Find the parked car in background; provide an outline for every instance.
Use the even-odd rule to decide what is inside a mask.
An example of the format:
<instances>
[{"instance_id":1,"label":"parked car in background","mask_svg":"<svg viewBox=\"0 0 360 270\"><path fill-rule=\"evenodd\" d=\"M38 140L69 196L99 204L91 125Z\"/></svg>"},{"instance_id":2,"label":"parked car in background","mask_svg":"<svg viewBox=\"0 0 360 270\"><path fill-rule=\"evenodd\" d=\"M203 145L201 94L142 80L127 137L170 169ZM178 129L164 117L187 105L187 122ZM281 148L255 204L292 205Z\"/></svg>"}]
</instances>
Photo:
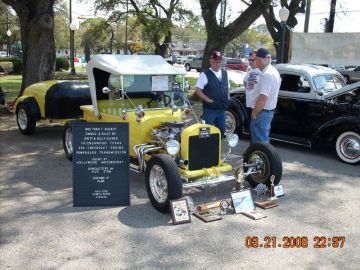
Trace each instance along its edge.
<instances>
[{"instance_id":1,"label":"parked car in background","mask_svg":"<svg viewBox=\"0 0 360 270\"><path fill-rule=\"evenodd\" d=\"M347 84L348 84L360 81L360 66L356 66L355 68L347 69L339 71L343 76Z\"/></svg>"},{"instance_id":2,"label":"parked car in background","mask_svg":"<svg viewBox=\"0 0 360 270\"><path fill-rule=\"evenodd\" d=\"M328 67L334 69L338 71L345 70L345 65L339 64L329 64Z\"/></svg>"},{"instance_id":3,"label":"parked car in background","mask_svg":"<svg viewBox=\"0 0 360 270\"><path fill-rule=\"evenodd\" d=\"M197 55L193 57L192 57L184 62L185 69L186 71L190 71L192 69L196 69L196 71L200 72L201 70L202 63L203 59L203 56L201 55Z\"/></svg>"},{"instance_id":4,"label":"parked car in background","mask_svg":"<svg viewBox=\"0 0 360 270\"><path fill-rule=\"evenodd\" d=\"M327 144L334 148L339 158L344 162L351 164L356 164L360 162L360 82L346 86L345 82L339 72L326 67L311 65L302 65L280 64L275 66L278 70L282 79L277 106L274 113L270 135L272 139L304 146L311 147L321 143ZM235 131L240 134L249 132L249 119L245 107L245 90L243 87L230 90L231 104L226 114L227 132Z\"/></svg>"},{"instance_id":5,"label":"parked car in background","mask_svg":"<svg viewBox=\"0 0 360 270\"><path fill-rule=\"evenodd\" d=\"M177 62L175 63L179 64L184 65L186 61L194 58L196 56L194 55L183 55L185 56L180 56L177 58Z\"/></svg>"},{"instance_id":6,"label":"parked car in background","mask_svg":"<svg viewBox=\"0 0 360 270\"><path fill-rule=\"evenodd\" d=\"M7 56L7 52L5 51L0 51L0 58L6 58Z\"/></svg>"},{"instance_id":7,"label":"parked car in background","mask_svg":"<svg viewBox=\"0 0 360 270\"><path fill-rule=\"evenodd\" d=\"M246 72L248 65L240 58L226 58L226 67L229 69L240 70Z\"/></svg>"}]
</instances>

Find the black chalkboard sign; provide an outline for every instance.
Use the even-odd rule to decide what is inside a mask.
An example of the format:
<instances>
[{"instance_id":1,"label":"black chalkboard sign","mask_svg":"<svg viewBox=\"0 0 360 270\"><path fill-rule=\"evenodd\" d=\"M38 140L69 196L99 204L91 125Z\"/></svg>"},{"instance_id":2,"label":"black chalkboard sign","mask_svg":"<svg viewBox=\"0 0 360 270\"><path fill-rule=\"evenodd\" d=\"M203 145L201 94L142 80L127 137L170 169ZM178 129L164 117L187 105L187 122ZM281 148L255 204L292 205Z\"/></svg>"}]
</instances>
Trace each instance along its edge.
<instances>
[{"instance_id":1,"label":"black chalkboard sign","mask_svg":"<svg viewBox=\"0 0 360 270\"><path fill-rule=\"evenodd\" d=\"M126 206L130 205L129 173L129 128L128 123L101 123L75 122L72 124L73 142L73 206Z\"/></svg>"}]
</instances>

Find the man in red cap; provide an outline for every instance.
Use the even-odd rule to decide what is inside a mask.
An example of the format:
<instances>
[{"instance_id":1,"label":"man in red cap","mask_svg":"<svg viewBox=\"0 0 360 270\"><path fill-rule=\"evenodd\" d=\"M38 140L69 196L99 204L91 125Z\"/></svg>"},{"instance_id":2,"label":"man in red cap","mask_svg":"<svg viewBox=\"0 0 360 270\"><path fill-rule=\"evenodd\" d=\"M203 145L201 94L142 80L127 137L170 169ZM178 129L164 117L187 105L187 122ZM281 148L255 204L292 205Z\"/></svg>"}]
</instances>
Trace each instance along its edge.
<instances>
[{"instance_id":1,"label":"man in red cap","mask_svg":"<svg viewBox=\"0 0 360 270\"><path fill-rule=\"evenodd\" d=\"M210 57L210 68L200 73L199 78L196 84L196 93L201 99L203 103L203 118L207 124L214 125L219 128L221 132L223 137L225 136L225 111L229 105L229 95L228 91L229 85L227 71L221 68L221 63L223 56L221 52L217 51L213 51Z\"/></svg>"}]
</instances>

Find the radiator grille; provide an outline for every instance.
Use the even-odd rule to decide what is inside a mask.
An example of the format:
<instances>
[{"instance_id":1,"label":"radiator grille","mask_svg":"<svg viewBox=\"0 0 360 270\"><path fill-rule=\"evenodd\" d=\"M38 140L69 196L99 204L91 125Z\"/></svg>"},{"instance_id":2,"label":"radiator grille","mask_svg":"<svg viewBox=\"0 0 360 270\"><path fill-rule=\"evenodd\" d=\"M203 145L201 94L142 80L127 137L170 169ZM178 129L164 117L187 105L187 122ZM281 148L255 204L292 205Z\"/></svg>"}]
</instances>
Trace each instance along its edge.
<instances>
[{"instance_id":1,"label":"radiator grille","mask_svg":"<svg viewBox=\"0 0 360 270\"><path fill-rule=\"evenodd\" d=\"M219 160L219 134L211 134L210 137L204 138L199 138L199 136L189 136L189 170L195 170L212 167L214 166L218 166Z\"/></svg>"}]
</instances>

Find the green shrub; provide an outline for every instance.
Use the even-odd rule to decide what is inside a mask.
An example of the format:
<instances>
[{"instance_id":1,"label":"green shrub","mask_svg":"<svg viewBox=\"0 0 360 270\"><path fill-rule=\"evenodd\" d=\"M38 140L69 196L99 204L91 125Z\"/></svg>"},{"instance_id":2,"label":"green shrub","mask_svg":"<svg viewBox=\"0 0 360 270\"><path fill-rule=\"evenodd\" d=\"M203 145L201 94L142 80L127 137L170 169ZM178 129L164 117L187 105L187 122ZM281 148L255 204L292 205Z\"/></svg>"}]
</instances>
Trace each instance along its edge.
<instances>
[{"instance_id":1,"label":"green shrub","mask_svg":"<svg viewBox=\"0 0 360 270\"><path fill-rule=\"evenodd\" d=\"M57 58L56 59L56 71L67 70L69 69L69 63L67 59L68 58L63 57L59 57Z\"/></svg>"},{"instance_id":2,"label":"green shrub","mask_svg":"<svg viewBox=\"0 0 360 270\"><path fill-rule=\"evenodd\" d=\"M22 59L14 57L10 57L12 58L0 58L0 63L3 62L11 62L13 66L11 72L14 74L22 74L23 68L23 66Z\"/></svg>"},{"instance_id":3,"label":"green shrub","mask_svg":"<svg viewBox=\"0 0 360 270\"><path fill-rule=\"evenodd\" d=\"M7 62L0 62L0 71L6 73L4 74L8 74L13 71L13 63L9 61Z\"/></svg>"},{"instance_id":4,"label":"green shrub","mask_svg":"<svg viewBox=\"0 0 360 270\"><path fill-rule=\"evenodd\" d=\"M13 64L13 73L16 74L22 74L23 72L23 63L22 59L13 57L11 58L10 59Z\"/></svg>"}]
</instances>

